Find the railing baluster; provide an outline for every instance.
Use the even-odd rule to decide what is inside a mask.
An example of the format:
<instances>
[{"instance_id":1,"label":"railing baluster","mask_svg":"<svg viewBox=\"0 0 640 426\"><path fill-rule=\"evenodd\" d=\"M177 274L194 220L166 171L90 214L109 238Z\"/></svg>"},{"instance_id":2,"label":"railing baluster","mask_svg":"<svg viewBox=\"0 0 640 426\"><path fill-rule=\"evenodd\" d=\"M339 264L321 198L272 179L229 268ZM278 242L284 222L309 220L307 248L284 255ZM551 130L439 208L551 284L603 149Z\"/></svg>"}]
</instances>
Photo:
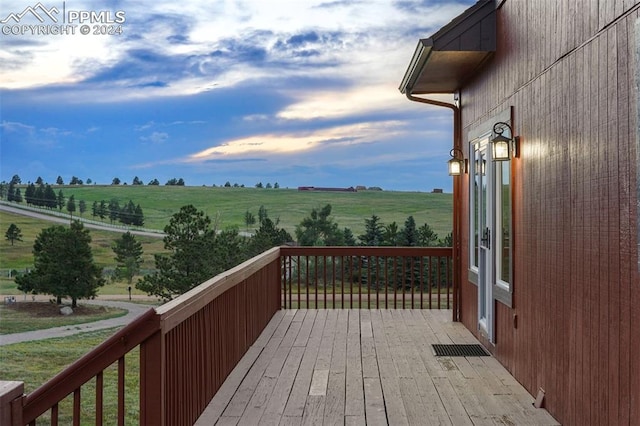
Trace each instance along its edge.
<instances>
[{"instance_id":1,"label":"railing baluster","mask_svg":"<svg viewBox=\"0 0 640 426\"><path fill-rule=\"evenodd\" d=\"M95 413L95 422L96 426L101 426L103 423L103 372L101 372L96 375L96 390Z\"/></svg>"},{"instance_id":2,"label":"railing baluster","mask_svg":"<svg viewBox=\"0 0 640 426\"><path fill-rule=\"evenodd\" d=\"M298 302L298 308L302 308L301 303L301 294L302 290L300 286L301 286L301 266L300 257L298 254L297 259L297 282ZM307 291L307 299L308 297L308 289Z\"/></svg>"},{"instance_id":3,"label":"railing baluster","mask_svg":"<svg viewBox=\"0 0 640 426\"><path fill-rule=\"evenodd\" d=\"M385 309L388 309L388 297L389 277L389 258L385 256L384 259L384 269L385 273L384 286L385 300L384 298L385 305Z\"/></svg>"},{"instance_id":4,"label":"railing baluster","mask_svg":"<svg viewBox=\"0 0 640 426\"><path fill-rule=\"evenodd\" d=\"M59 406L56 402L51 408L51 426L56 426L58 425L59 411ZM35 420L34 420L31 424L35 425L36 424Z\"/></svg>"},{"instance_id":5,"label":"railing baluster","mask_svg":"<svg viewBox=\"0 0 640 426\"><path fill-rule=\"evenodd\" d=\"M340 256L340 261L341 281L341 305L343 309L345 308L344 293L345 293L344 288L345 284L344 281L345 277L344 270L345 265L344 262L344 256Z\"/></svg>"},{"instance_id":6,"label":"railing baluster","mask_svg":"<svg viewBox=\"0 0 640 426\"><path fill-rule=\"evenodd\" d=\"M436 268L437 274L436 272L437 286L438 291L437 296L438 305L437 309L441 309L441 272L440 257L437 257Z\"/></svg>"},{"instance_id":7,"label":"railing baluster","mask_svg":"<svg viewBox=\"0 0 640 426\"><path fill-rule=\"evenodd\" d=\"M73 393L73 426L80 426L81 399L81 388L77 388Z\"/></svg>"},{"instance_id":8,"label":"railing baluster","mask_svg":"<svg viewBox=\"0 0 640 426\"><path fill-rule=\"evenodd\" d=\"M327 275L327 256L323 256L323 271L322 276L325 278L323 278L324 308L328 308L327 305L327 286L328 282Z\"/></svg>"},{"instance_id":9,"label":"railing baluster","mask_svg":"<svg viewBox=\"0 0 640 426\"><path fill-rule=\"evenodd\" d=\"M336 258L337 257L333 256L331 257L332 263L332 280L333 290L332 299L333 307L335 310L336 300L335 296L336 294Z\"/></svg>"},{"instance_id":10,"label":"railing baluster","mask_svg":"<svg viewBox=\"0 0 640 426\"><path fill-rule=\"evenodd\" d=\"M305 261L306 269L305 267L306 279L306 293L307 299L306 304L306 308L310 308L310 301L309 297L310 297L309 291L310 283L309 259L309 256L305 256Z\"/></svg>"},{"instance_id":11,"label":"railing baluster","mask_svg":"<svg viewBox=\"0 0 640 426\"><path fill-rule=\"evenodd\" d=\"M420 259L420 309L423 309L424 291L425 282L424 281L425 277L424 276L424 261L425 257L421 256Z\"/></svg>"},{"instance_id":12,"label":"railing baluster","mask_svg":"<svg viewBox=\"0 0 640 426\"><path fill-rule=\"evenodd\" d=\"M366 285L367 291L367 309L371 309L371 278L372 280L371 273L371 256L367 256L367 287Z\"/></svg>"},{"instance_id":13,"label":"railing baluster","mask_svg":"<svg viewBox=\"0 0 640 426\"><path fill-rule=\"evenodd\" d=\"M117 416L118 426L124 426L125 422L125 361L125 356L123 356L118 359L118 366L117 401Z\"/></svg>"},{"instance_id":14,"label":"railing baluster","mask_svg":"<svg viewBox=\"0 0 640 426\"><path fill-rule=\"evenodd\" d=\"M429 261L428 278L429 300L429 309L433 309L432 299L433 287L432 279L433 277L433 256L429 256Z\"/></svg>"},{"instance_id":15,"label":"railing baluster","mask_svg":"<svg viewBox=\"0 0 640 426\"><path fill-rule=\"evenodd\" d=\"M349 256L349 271L350 297L349 296L350 303L350 308L353 309L353 284L354 270L353 266L354 260L353 256Z\"/></svg>"}]
</instances>

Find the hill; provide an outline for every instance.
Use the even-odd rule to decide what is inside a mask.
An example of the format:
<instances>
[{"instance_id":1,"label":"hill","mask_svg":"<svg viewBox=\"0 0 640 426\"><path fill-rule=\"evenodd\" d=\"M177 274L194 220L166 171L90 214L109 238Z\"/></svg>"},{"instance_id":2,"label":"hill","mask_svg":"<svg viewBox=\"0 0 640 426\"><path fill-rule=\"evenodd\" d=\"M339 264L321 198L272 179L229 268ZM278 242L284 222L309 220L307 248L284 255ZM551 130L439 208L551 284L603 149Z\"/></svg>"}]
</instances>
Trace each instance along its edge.
<instances>
[{"instance_id":1,"label":"hill","mask_svg":"<svg viewBox=\"0 0 640 426\"><path fill-rule=\"evenodd\" d=\"M416 192L380 191L336 192L310 192L293 189L277 189L163 186L55 186L56 191L61 189L66 197L74 195L77 202L84 199L89 209L94 201L117 199L121 205L131 200L142 207L145 219L145 228L163 229L172 215L185 205L192 204L198 209L204 211L212 218L218 218L221 228L236 227L241 230L245 229L244 217L247 210L257 216L258 208L263 205L272 219L280 218L280 225L293 234L296 225L315 208L332 204L332 216L341 228L349 227L356 236L364 232L364 219L376 214L385 225L395 221L401 227L408 216L413 215L418 226L427 222L441 238L452 231L452 195ZM90 211L84 215L90 217Z\"/></svg>"}]
</instances>

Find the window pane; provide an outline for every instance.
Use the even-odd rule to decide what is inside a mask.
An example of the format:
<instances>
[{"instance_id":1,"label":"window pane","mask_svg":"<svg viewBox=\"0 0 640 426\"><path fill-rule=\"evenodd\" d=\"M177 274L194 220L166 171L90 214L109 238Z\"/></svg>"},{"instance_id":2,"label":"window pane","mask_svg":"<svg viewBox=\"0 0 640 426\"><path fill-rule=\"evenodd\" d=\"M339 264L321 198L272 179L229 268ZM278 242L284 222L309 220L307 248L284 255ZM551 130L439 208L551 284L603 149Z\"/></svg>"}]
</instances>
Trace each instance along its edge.
<instances>
[{"instance_id":1,"label":"window pane","mask_svg":"<svg viewBox=\"0 0 640 426\"><path fill-rule=\"evenodd\" d=\"M497 188L498 192L496 198L498 211L497 214L497 229L500 234L499 241L498 266L497 271L499 275L498 279L507 283L511 283L511 268L512 264L511 259L511 200L510 177L510 163L499 163L498 170Z\"/></svg>"}]
</instances>

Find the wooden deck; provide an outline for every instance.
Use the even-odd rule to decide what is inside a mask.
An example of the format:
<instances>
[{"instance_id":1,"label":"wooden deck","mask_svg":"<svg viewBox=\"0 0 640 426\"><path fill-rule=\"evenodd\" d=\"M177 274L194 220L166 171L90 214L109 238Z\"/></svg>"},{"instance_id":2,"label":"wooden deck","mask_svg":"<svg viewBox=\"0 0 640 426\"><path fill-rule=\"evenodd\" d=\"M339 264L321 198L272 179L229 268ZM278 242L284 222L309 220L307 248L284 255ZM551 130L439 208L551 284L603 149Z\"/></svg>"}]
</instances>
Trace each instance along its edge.
<instances>
[{"instance_id":1,"label":"wooden deck","mask_svg":"<svg viewBox=\"0 0 640 426\"><path fill-rule=\"evenodd\" d=\"M559 424L544 410L532 407L533 397L492 357L434 357L431 343L478 343L460 323L452 323L450 310L284 310L278 312L258 339L227 379L196 424L201 425L253 424L278 425L316 424L377 425L433 425L555 425Z\"/></svg>"}]
</instances>

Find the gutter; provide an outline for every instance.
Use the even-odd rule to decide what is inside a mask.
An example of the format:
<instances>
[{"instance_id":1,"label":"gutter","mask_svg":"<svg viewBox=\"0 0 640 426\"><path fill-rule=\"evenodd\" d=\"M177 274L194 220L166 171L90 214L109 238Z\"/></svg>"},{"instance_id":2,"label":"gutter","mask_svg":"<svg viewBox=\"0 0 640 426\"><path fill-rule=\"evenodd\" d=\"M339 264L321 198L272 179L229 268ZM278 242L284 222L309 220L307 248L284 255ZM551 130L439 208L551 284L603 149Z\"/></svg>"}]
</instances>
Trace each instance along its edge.
<instances>
[{"instance_id":1,"label":"gutter","mask_svg":"<svg viewBox=\"0 0 640 426\"><path fill-rule=\"evenodd\" d=\"M462 183L463 175L453 176L453 223L452 238L454 243L453 252L453 321L460 322L460 299L459 295L462 272L461 269L461 238L462 196ZM426 98L418 97L411 94L413 88L406 86L404 92L407 98L411 101L436 106L448 108L453 111L453 149L458 149L463 152L462 147L461 128L461 113L460 109L457 105L449 103Z\"/></svg>"}]
</instances>

